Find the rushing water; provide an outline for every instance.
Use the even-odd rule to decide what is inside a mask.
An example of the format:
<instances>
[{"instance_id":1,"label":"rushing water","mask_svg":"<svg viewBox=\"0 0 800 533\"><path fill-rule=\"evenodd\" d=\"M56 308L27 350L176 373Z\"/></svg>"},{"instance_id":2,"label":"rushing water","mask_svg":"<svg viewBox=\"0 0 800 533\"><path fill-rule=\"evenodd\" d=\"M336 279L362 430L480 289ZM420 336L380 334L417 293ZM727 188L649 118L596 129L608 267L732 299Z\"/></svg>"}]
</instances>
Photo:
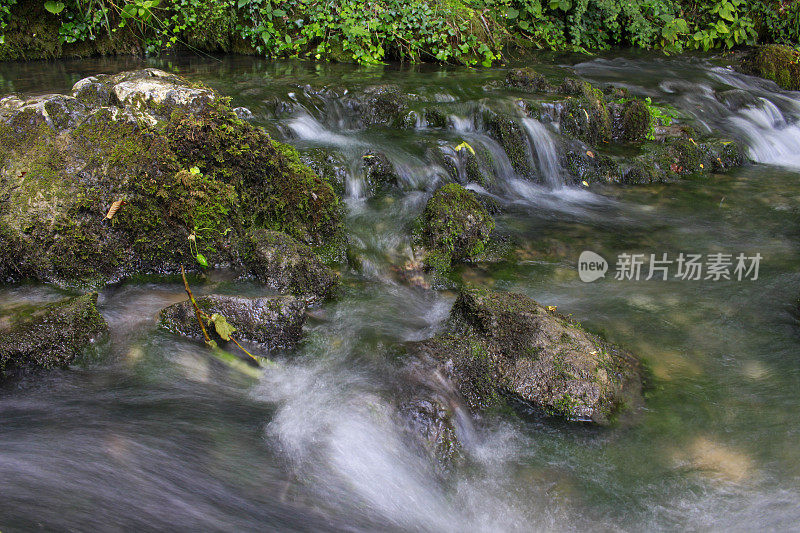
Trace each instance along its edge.
<instances>
[{"instance_id":1,"label":"rushing water","mask_svg":"<svg viewBox=\"0 0 800 533\"><path fill-rule=\"evenodd\" d=\"M800 338L795 310L800 288L798 201L800 197L800 96L701 59L618 57L592 59L544 58L538 63L548 75L577 74L596 83L613 83L675 107L698 127L742 140L757 164L708 179L648 187L565 187L556 122L519 117L537 181L516 174L502 148L483 131L479 111L490 108L516 113L515 93L495 88L505 70L367 68L264 61L249 58L189 59L155 63L211 85L254 113L254 121L304 151L324 146L341 157L350 237L364 264L359 273L344 272L344 292L338 300L312 312L303 344L293 353L271 354L278 364L257 377L223 366L199 345L156 331L153 320L159 308L184 298L180 285L130 284L104 290L99 304L113 331L92 361L0 388L0 530L339 530L499 531L504 530L793 530L800 525L800 371ZM492 168L483 169L500 180L491 196L504 208L496 232L516 246L519 261L464 268L460 274L472 283L522 292L575 317L642 356L653 370L645 410L634 424L604 429L496 414L476 420L461 415L457 429L469 461L443 478L407 441L392 414L403 375L396 349L402 342L431 336L447 315L454 296L404 283L396 268L410 257L409 227L447 171L426 150L434 143L457 167L461 161L454 147L463 141L494 154ZM592 250L612 261L620 253L760 253L763 258L757 281L616 281L612 273L590 285L579 281L575 265L582 250ZM447 128L430 128L420 116L413 129L363 128L345 104L347 93L376 83L396 83L422 100L449 106ZM1 92L61 92L85 75L139 67L134 60L0 64ZM368 149L384 152L399 170L402 192L370 200L359 161ZM50 287L24 285L0 288L1 317L64 296ZM197 291L256 292L259 288L232 282L222 273Z\"/></svg>"}]
</instances>

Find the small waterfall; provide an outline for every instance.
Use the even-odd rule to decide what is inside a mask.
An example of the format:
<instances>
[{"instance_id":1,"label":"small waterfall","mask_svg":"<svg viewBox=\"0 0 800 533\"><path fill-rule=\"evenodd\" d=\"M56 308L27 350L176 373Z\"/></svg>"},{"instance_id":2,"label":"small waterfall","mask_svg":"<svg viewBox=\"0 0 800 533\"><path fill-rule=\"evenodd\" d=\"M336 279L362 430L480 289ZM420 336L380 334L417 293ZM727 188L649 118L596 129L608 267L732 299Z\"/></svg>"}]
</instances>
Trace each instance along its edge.
<instances>
[{"instance_id":1,"label":"small waterfall","mask_svg":"<svg viewBox=\"0 0 800 533\"><path fill-rule=\"evenodd\" d=\"M758 106L748 106L729 119L731 123L745 139L748 147L750 157L757 162L771 164L788 167L794 169L800 169L800 122L797 117L788 117L772 101L760 97Z\"/></svg>"},{"instance_id":2,"label":"small waterfall","mask_svg":"<svg viewBox=\"0 0 800 533\"><path fill-rule=\"evenodd\" d=\"M540 122L532 118L522 118L522 124L530 140L532 151L535 155L534 159L542 176L543 176L546 184L554 188L565 186L564 174L559 159L558 148L553 135L547 127Z\"/></svg>"},{"instance_id":3,"label":"small waterfall","mask_svg":"<svg viewBox=\"0 0 800 533\"><path fill-rule=\"evenodd\" d=\"M302 114L295 117L288 122L287 127L294 137L301 140L325 144L343 146L352 146L359 143L352 138L347 136L335 133L325 128L322 124L309 114Z\"/></svg>"}]
</instances>

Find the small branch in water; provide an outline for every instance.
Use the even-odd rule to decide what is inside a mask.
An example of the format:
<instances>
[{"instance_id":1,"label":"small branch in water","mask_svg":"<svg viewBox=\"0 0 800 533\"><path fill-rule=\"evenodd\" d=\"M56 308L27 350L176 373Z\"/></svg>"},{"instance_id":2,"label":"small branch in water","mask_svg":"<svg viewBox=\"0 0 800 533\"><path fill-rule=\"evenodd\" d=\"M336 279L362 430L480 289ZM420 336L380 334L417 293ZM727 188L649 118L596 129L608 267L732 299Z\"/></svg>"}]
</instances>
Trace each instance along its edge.
<instances>
[{"instance_id":1,"label":"small branch in water","mask_svg":"<svg viewBox=\"0 0 800 533\"><path fill-rule=\"evenodd\" d=\"M202 312L199 307L192 293L188 283L183 265L181 265L181 271L185 289L194 308L197 320L199 324L203 334L204 338L206 344L210 345L211 340L207 332L203 323L202 316Z\"/></svg>"},{"instance_id":2,"label":"small branch in water","mask_svg":"<svg viewBox=\"0 0 800 533\"><path fill-rule=\"evenodd\" d=\"M183 265L181 265L182 278L183 280L185 289L194 308L196 317L202 331L206 344L213 347L212 342L207 332L203 322L203 318L211 320L211 317L200 309L192 293L188 283ZM234 342L241 350L257 363L259 363L259 360L243 347L233 336L229 336L230 340Z\"/></svg>"}]
</instances>

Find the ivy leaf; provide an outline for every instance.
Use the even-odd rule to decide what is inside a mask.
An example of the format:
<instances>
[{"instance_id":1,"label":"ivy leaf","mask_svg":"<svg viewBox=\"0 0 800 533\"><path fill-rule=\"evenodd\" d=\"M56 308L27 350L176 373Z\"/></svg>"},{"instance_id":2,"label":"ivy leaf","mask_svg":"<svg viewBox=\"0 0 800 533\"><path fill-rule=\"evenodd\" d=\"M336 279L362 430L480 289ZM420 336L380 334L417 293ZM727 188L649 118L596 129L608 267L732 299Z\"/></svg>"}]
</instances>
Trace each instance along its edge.
<instances>
[{"instance_id":1,"label":"ivy leaf","mask_svg":"<svg viewBox=\"0 0 800 533\"><path fill-rule=\"evenodd\" d=\"M506 11L506 17L511 20L515 19L517 18L519 14L519 10L515 9L516 8L508 7Z\"/></svg>"},{"instance_id":2,"label":"ivy leaf","mask_svg":"<svg viewBox=\"0 0 800 533\"><path fill-rule=\"evenodd\" d=\"M56 15L63 11L65 7L65 3L49 0L44 3L44 8L49 12Z\"/></svg>"},{"instance_id":3,"label":"ivy leaf","mask_svg":"<svg viewBox=\"0 0 800 533\"><path fill-rule=\"evenodd\" d=\"M211 320L213 323L216 331L219 336L225 341L229 341L231 334L235 332L236 328L229 324L225 316L215 313L211 315Z\"/></svg>"},{"instance_id":4,"label":"ivy leaf","mask_svg":"<svg viewBox=\"0 0 800 533\"><path fill-rule=\"evenodd\" d=\"M196 259L199 264L204 267L208 267L208 263L206 259L202 254L198 253L196 255Z\"/></svg>"}]
</instances>

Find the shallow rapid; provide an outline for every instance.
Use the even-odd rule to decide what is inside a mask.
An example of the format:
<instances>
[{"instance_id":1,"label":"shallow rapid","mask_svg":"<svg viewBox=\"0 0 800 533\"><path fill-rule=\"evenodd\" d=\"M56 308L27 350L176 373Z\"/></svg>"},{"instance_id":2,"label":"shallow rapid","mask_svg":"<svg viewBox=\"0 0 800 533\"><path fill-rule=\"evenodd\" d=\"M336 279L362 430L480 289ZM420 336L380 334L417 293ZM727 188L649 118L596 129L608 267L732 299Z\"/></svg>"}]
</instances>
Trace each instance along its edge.
<instances>
[{"instance_id":1,"label":"shallow rapid","mask_svg":"<svg viewBox=\"0 0 800 533\"><path fill-rule=\"evenodd\" d=\"M800 291L800 94L781 91L772 83L742 75L708 58L632 57L597 58L547 57L550 76L578 75L596 84L612 83L671 106L697 127L742 141L753 164L705 179L643 186L569 185L562 163L563 139L554 120L528 118L519 108L515 92L493 89L505 69L371 67L264 61L247 57L187 58L151 62L213 87L253 112L253 121L307 155L320 148L336 155L347 212L346 228L361 268L344 271L341 297L311 312L302 344L294 351L268 354L277 364L255 378L222 365L201 345L155 329L155 316L163 306L185 299L182 284L130 283L105 289L98 304L112 331L94 358L69 369L0 387L0 531L157 529L410 531L653 530L793 530L800 521L800 395L800 330L795 312ZM468 187L500 206L495 233L514 248L514 260L461 267L458 274L472 284L523 293L558 309L639 355L650 368L645 408L632 422L601 428L500 411L475 418L460 412L457 429L467 460L445 476L408 441L393 414L406 377L399 345L435 335L447 316L456 294L407 282L399 268L413 258L410 232L431 193L448 178L448 166L455 168ZM616 280L614 261L621 254L761 254L757 280ZM388 82L423 100L449 106L444 126L434 127L419 115L409 127L366 126L350 111L348 93ZM0 92L62 92L83 76L141 66L127 59L0 65ZM482 127L478 118L487 108L515 114L524 133L534 179L519 174L501 146ZM0 286L0 317L64 296L63 292L42 285ZM372 195L361 162L368 150L385 154L399 174L399 188L387 195ZM491 153L492 189L471 181L457 149L460 143ZM577 260L584 249L598 253L611 263L607 276L589 284L578 279ZM258 293L259 288L216 272L197 292Z\"/></svg>"}]
</instances>

